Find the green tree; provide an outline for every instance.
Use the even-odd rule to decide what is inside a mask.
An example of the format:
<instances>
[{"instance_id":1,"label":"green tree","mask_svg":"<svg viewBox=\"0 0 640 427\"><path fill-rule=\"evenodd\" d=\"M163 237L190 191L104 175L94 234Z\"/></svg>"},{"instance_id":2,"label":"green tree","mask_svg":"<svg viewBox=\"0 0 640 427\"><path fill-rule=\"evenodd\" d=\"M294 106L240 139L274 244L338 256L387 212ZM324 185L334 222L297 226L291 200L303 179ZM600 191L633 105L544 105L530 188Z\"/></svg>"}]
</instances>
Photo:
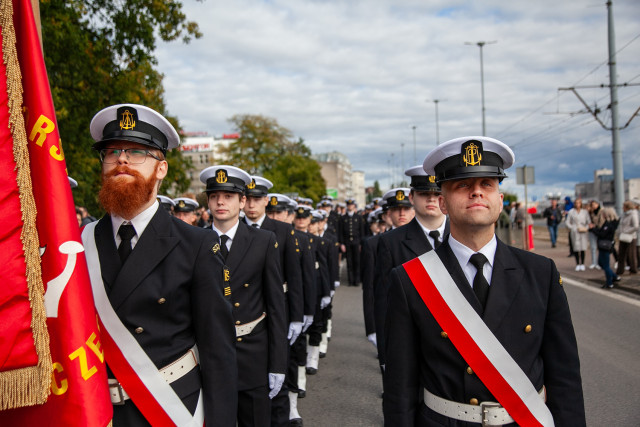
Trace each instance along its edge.
<instances>
[{"instance_id":1,"label":"green tree","mask_svg":"<svg viewBox=\"0 0 640 427\"><path fill-rule=\"evenodd\" d=\"M233 116L229 121L234 127L239 136L237 140L224 149L222 153L229 163L244 170L253 175L263 176L273 182L275 191L282 193L297 193L301 196L319 200L326 192L326 183L322 177L319 164L311 158L311 151L301 137L296 141L292 140L293 135L290 130L279 125L275 119L262 116L245 114Z\"/></svg>"},{"instance_id":2,"label":"green tree","mask_svg":"<svg viewBox=\"0 0 640 427\"><path fill-rule=\"evenodd\" d=\"M100 212L97 195L100 185L100 165L96 153L91 150L92 140L89 131L90 120L99 110L109 105L127 102L143 104L165 114L164 91L162 85L162 75L155 70L156 61L154 54L156 35L167 42L181 37L185 42L200 35L197 25L185 19L180 1L153 2L138 0L123 2L112 0L43 0L40 5L45 60L69 175L80 183L74 191L74 198L77 204L86 206L94 215ZM185 171L188 165L179 153L169 153L170 176L164 181L161 191L171 188L178 194L189 186ZM177 128L177 119L168 117Z\"/></svg>"}]
</instances>

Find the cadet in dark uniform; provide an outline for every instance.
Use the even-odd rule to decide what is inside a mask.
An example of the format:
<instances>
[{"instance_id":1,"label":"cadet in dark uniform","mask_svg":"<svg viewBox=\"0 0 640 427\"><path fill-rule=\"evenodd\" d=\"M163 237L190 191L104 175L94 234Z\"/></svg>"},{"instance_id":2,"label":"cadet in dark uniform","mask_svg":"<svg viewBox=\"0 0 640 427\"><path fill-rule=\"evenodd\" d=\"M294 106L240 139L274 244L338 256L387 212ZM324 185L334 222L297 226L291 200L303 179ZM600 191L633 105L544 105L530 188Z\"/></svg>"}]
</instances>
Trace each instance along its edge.
<instances>
[{"instance_id":1,"label":"cadet in dark uniform","mask_svg":"<svg viewBox=\"0 0 640 427\"><path fill-rule=\"evenodd\" d=\"M301 262L297 250L299 251L292 226L284 222L269 218L266 214L266 207L272 204L278 205L277 197L273 196L271 202L267 196L269 190L274 186L267 178L252 176L251 181L245 188L247 201L243 210L245 214L244 221L247 225L265 230L271 231L275 234L280 254L280 267L284 281L283 286L286 295L287 317L289 323L288 338L290 346L296 341L303 328L303 291ZM290 415L289 393L291 362L289 357L287 375L284 385L278 395L271 400L272 413L271 426L288 426Z\"/></svg>"},{"instance_id":2,"label":"cadet in dark uniform","mask_svg":"<svg viewBox=\"0 0 640 427\"><path fill-rule=\"evenodd\" d=\"M197 201L187 197L180 197L173 200L174 204L174 216L179 219L190 225L196 225L197 219L196 211L199 206Z\"/></svg>"},{"instance_id":3,"label":"cadet in dark uniform","mask_svg":"<svg viewBox=\"0 0 640 427\"><path fill-rule=\"evenodd\" d=\"M375 233L363 241L361 258L362 262L361 276L362 278L363 304L363 309L365 324L365 333L368 340L377 348L377 342L374 312L374 280L376 260L378 243L381 235L380 233ZM383 208L378 208L369 215L369 220L370 224L378 224L378 216L381 212Z\"/></svg>"},{"instance_id":4,"label":"cadet in dark uniform","mask_svg":"<svg viewBox=\"0 0 640 427\"><path fill-rule=\"evenodd\" d=\"M98 312L119 351L103 341L114 413L113 426L143 426L169 417L176 425L203 424L202 413L196 410L201 399L207 424L234 426L237 400L237 375L234 332L230 302L224 297L223 262L213 251L219 237L214 232L189 226L173 217L160 207L156 199L159 182L167 175L166 151L179 145L179 136L170 123L161 115L145 106L130 104L110 106L96 114L91 123L91 133L102 162L102 184L99 199L107 214L97 222L86 225L82 236L90 271L100 271L103 283L93 284ZM134 386L145 380L155 385L152 389ZM162 409L149 404L154 399Z\"/></svg>"},{"instance_id":5,"label":"cadet in dark uniform","mask_svg":"<svg viewBox=\"0 0 640 427\"><path fill-rule=\"evenodd\" d=\"M200 175L200 180L205 183L209 206L213 217L213 228L220 236L220 251L225 258L230 277L231 295L233 306L233 315L236 326L236 342L238 366L238 426L269 426L271 417L270 399L278 394L284 382L287 363L287 325L283 282L280 272L280 258L274 233L248 226L239 220L239 213L245 204L244 189L251 181L247 173L233 166L219 165L204 169Z\"/></svg>"},{"instance_id":6,"label":"cadet in dark uniform","mask_svg":"<svg viewBox=\"0 0 640 427\"><path fill-rule=\"evenodd\" d=\"M166 196L162 195L157 195L157 199L161 207L165 209L168 212L172 214L175 203L172 199Z\"/></svg>"},{"instance_id":7,"label":"cadet in dark uniform","mask_svg":"<svg viewBox=\"0 0 640 427\"><path fill-rule=\"evenodd\" d=\"M444 238L449 232L449 226L445 216L440 210L439 203L440 188L436 182L434 176L427 175L422 166L421 165L405 170L405 175L411 177L409 200L412 204L415 217L407 224L390 231L381 237L379 246L374 287L376 294L376 329L380 335L378 342L384 345L384 322L386 310L388 289L390 285L390 274L392 269L440 245ZM381 358L384 362L384 354Z\"/></svg>"},{"instance_id":8,"label":"cadet in dark uniform","mask_svg":"<svg viewBox=\"0 0 640 427\"><path fill-rule=\"evenodd\" d=\"M360 281L360 262L361 240L365 235L365 225L362 216L356 212L357 207L353 199L346 200L347 212L340 217L338 229L339 233L338 238L341 245L341 252L345 254L347 259L348 277L349 286L357 286Z\"/></svg>"},{"instance_id":9,"label":"cadet in dark uniform","mask_svg":"<svg viewBox=\"0 0 640 427\"><path fill-rule=\"evenodd\" d=\"M439 425L458 426L513 423L515 419L521 425L585 426L585 416L577 346L567 300L558 271L551 259L505 245L495 237L494 227L503 206L499 183L514 160L513 152L502 142L486 137L465 137L442 143L425 158L424 169L429 175L435 175L441 186L440 209L450 220L450 236L436 249L393 270L386 324L386 369L384 377L384 406L385 426ZM436 295L448 295L443 301Z\"/></svg>"}]
</instances>

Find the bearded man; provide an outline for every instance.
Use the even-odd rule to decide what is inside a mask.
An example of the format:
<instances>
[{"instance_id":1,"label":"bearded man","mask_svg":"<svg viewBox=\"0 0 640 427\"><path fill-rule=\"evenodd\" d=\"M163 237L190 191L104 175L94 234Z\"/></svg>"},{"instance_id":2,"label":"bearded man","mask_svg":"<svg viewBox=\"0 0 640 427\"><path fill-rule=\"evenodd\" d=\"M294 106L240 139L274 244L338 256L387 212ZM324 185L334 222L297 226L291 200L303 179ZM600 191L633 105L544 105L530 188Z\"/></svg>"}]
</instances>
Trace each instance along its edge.
<instances>
[{"instance_id":1,"label":"bearded man","mask_svg":"<svg viewBox=\"0 0 640 427\"><path fill-rule=\"evenodd\" d=\"M166 151L179 145L179 137L172 125L160 114L142 105L123 104L109 107L97 113L91 123L91 133L102 163L102 186L99 199L107 214L97 222L86 226L82 234L96 307L99 314L112 403L114 407L113 425L203 425L203 416L208 425L235 426L235 408L237 404L237 376L234 329L230 302L226 297L222 260L219 253L218 236L214 231L193 227L171 216L157 201L158 188L168 169Z\"/></svg>"}]
</instances>

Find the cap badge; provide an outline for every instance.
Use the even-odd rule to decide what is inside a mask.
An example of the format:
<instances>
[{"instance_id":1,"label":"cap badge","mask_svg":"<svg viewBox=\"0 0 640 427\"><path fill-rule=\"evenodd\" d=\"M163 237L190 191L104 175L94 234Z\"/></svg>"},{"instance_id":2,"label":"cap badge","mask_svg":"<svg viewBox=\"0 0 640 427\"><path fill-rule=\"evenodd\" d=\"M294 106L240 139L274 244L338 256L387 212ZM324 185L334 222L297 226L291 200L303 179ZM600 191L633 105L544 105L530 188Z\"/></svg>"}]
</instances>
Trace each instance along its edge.
<instances>
[{"instance_id":1,"label":"cap badge","mask_svg":"<svg viewBox=\"0 0 640 427\"><path fill-rule=\"evenodd\" d=\"M216 181L218 184L222 184L227 182L228 178L226 171L222 169L219 169L216 173Z\"/></svg>"},{"instance_id":2,"label":"cap badge","mask_svg":"<svg viewBox=\"0 0 640 427\"><path fill-rule=\"evenodd\" d=\"M300 208L299 207L297 211L299 214L303 214L305 210L303 210L305 209L301 207Z\"/></svg>"},{"instance_id":3,"label":"cap badge","mask_svg":"<svg viewBox=\"0 0 640 427\"><path fill-rule=\"evenodd\" d=\"M121 119L119 123L121 131L122 130L130 130L135 128L136 124L134 116L128 109L123 111L121 115Z\"/></svg>"},{"instance_id":4,"label":"cap badge","mask_svg":"<svg viewBox=\"0 0 640 427\"><path fill-rule=\"evenodd\" d=\"M248 189L255 189L256 185L255 180L253 179L251 179L251 181L247 186Z\"/></svg>"},{"instance_id":5,"label":"cap badge","mask_svg":"<svg viewBox=\"0 0 640 427\"><path fill-rule=\"evenodd\" d=\"M395 195L396 200L401 201L405 199L405 195L403 191L402 190L398 190L396 193L396 197Z\"/></svg>"},{"instance_id":6,"label":"cap badge","mask_svg":"<svg viewBox=\"0 0 640 427\"><path fill-rule=\"evenodd\" d=\"M464 153L463 156L463 160L466 166L473 166L480 165L482 158L481 150L482 150L481 146L476 145L475 141L471 141L462 145L462 149Z\"/></svg>"},{"instance_id":7,"label":"cap badge","mask_svg":"<svg viewBox=\"0 0 640 427\"><path fill-rule=\"evenodd\" d=\"M431 183L435 183L435 176L431 175L428 177L428 181Z\"/></svg>"},{"instance_id":8,"label":"cap badge","mask_svg":"<svg viewBox=\"0 0 640 427\"><path fill-rule=\"evenodd\" d=\"M276 196L272 196L270 200L270 205L272 206L276 206L278 202Z\"/></svg>"},{"instance_id":9,"label":"cap badge","mask_svg":"<svg viewBox=\"0 0 640 427\"><path fill-rule=\"evenodd\" d=\"M178 204L178 205L180 208L184 208L186 205L186 203L182 200L180 200Z\"/></svg>"}]
</instances>

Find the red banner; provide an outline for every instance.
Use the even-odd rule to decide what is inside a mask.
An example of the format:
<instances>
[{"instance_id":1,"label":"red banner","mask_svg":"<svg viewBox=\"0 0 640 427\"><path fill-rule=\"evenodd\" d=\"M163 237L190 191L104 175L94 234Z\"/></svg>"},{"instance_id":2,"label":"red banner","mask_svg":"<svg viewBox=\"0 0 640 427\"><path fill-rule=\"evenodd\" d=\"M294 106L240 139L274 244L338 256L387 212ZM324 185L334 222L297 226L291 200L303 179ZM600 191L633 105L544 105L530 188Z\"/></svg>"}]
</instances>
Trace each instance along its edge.
<instances>
[{"instance_id":1,"label":"red banner","mask_svg":"<svg viewBox=\"0 0 640 427\"><path fill-rule=\"evenodd\" d=\"M44 302L47 317L46 324L50 339L50 350L53 367L50 378L50 394L46 404L9 410L0 412L0 425L31 425L106 426L112 419L112 410L107 385L106 370L98 325L72 196L67 176L66 165L59 135L49 84L30 0L1 0L1 15L6 17L12 6L15 43L23 93L24 134L27 140L33 193L37 213L36 224L41 256L41 273L45 291ZM3 22L3 57L11 54L11 41L7 37L10 23ZM16 96L17 88L7 81L1 88L3 95ZM8 256L8 251L15 250L15 244L7 245L2 240L0 248L3 257ZM33 352L27 348L26 363L33 363ZM2 147L8 143L6 135L0 133ZM12 325L19 331L24 324L24 314L22 324ZM2 325L5 325L4 312L0 312ZM4 150L0 154L3 158L8 155ZM15 144L16 132L11 135ZM4 112L0 105L0 116Z\"/></svg>"}]
</instances>

